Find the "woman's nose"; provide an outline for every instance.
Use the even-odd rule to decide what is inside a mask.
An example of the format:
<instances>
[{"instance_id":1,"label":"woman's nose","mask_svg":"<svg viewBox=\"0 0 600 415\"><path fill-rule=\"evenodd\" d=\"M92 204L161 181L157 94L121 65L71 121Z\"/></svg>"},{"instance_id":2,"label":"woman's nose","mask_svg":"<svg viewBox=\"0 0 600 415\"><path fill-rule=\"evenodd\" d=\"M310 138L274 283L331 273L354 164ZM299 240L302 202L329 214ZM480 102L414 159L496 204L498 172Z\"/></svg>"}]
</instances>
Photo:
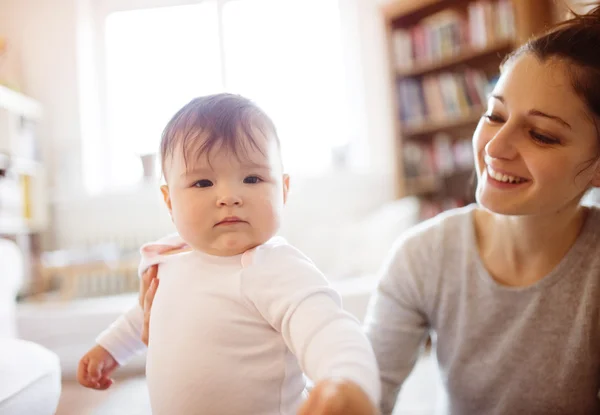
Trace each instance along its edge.
<instances>
[{"instance_id":1,"label":"woman's nose","mask_svg":"<svg viewBox=\"0 0 600 415\"><path fill-rule=\"evenodd\" d=\"M510 132L510 127L508 124L504 124L492 137L486 144L484 148L486 157L503 160L513 160L518 154L515 144L515 131Z\"/></svg>"}]
</instances>

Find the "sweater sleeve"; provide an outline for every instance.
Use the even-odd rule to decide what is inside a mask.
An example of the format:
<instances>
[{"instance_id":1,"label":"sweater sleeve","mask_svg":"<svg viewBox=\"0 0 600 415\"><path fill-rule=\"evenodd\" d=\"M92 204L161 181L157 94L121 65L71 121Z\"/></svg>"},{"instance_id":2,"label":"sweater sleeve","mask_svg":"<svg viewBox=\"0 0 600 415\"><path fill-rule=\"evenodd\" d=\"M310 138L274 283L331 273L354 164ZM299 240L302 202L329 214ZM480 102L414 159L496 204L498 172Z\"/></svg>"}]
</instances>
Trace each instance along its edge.
<instances>
[{"instance_id":1,"label":"sweater sleeve","mask_svg":"<svg viewBox=\"0 0 600 415\"><path fill-rule=\"evenodd\" d=\"M96 342L110 353L121 366L125 365L132 357L147 349L141 338L144 320L144 314L140 305L137 302L130 310L121 316L96 338ZM170 251L181 248L186 246L184 241L176 234L165 237L155 242L145 244L141 249L141 261L138 269L138 273L140 277L146 269L153 265L158 264L162 261L164 255Z\"/></svg>"},{"instance_id":2,"label":"sweater sleeve","mask_svg":"<svg viewBox=\"0 0 600 415\"><path fill-rule=\"evenodd\" d=\"M315 382L325 379L334 378L349 380L360 386L370 398L374 404L378 405L380 398L380 384L377 365L373 351L358 321L342 309L340 296L329 285L322 273L314 266L310 260L290 245L282 245L275 247L270 247L257 254L252 266L245 270L243 281L243 293L248 301L269 323L273 328L282 334L285 344L297 358L304 373Z\"/></svg>"},{"instance_id":3,"label":"sweater sleeve","mask_svg":"<svg viewBox=\"0 0 600 415\"><path fill-rule=\"evenodd\" d=\"M412 264L416 263L431 264L431 259L421 258L423 249L415 238L404 238L395 246L384 265L381 279L375 294L371 300L365 323L367 334L374 350L381 370L382 395L381 410L383 415L388 415L392 413L400 388L414 367L429 329L429 324L422 306L423 295L422 287Z\"/></svg>"}]
</instances>

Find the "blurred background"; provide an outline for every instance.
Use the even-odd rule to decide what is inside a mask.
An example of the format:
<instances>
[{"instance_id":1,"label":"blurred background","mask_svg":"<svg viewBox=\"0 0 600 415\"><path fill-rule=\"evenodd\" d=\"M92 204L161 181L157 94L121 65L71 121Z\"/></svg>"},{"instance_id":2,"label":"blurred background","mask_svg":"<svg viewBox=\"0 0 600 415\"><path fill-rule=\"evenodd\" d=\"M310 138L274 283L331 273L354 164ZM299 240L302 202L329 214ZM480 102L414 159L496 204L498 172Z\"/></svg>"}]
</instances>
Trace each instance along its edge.
<instances>
[{"instance_id":1,"label":"blurred background","mask_svg":"<svg viewBox=\"0 0 600 415\"><path fill-rule=\"evenodd\" d=\"M172 115L193 97L225 91L239 93L256 101L273 118L281 138L285 166L292 177L292 189L281 234L311 257L343 294L347 308L362 320L380 265L394 240L406 229L445 210L473 202L473 165L470 139L496 79L501 59L531 36L567 16L566 3L549 0L8 0L0 0L0 236L19 247L17 278L0 269L0 279L18 278L4 300L11 312L13 335L40 343L59 355L65 391L72 391L75 363L101 330L133 302L138 283L136 271L139 245L174 231L160 196L158 148L161 130ZM431 362L424 361L425 367L403 393L407 403L399 413L430 413L433 403ZM139 413L113 411L122 401L89 404L88 410L64 395L59 413ZM583 2L568 2L576 11L584 11ZM143 359L132 369L143 372Z\"/></svg>"}]
</instances>

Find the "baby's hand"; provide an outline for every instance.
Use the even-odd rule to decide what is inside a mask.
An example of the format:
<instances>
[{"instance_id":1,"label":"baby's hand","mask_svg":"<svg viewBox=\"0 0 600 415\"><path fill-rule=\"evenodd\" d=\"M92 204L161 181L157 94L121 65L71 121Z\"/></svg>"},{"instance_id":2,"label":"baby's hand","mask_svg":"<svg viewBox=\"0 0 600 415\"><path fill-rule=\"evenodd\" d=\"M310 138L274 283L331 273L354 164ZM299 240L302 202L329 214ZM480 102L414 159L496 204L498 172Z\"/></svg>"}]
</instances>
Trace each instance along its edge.
<instances>
[{"instance_id":1,"label":"baby's hand","mask_svg":"<svg viewBox=\"0 0 600 415\"><path fill-rule=\"evenodd\" d=\"M99 390L103 390L107 389L112 385L113 381L109 376L120 366L110 353L98 344L85 354L81 359L78 366L77 377L80 384L86 387Z\"/></svg>"},{"instance_id":2,"label":"baby's hand","mask_svg":"<svg viewBox=\"0 0 600 415\"><path fill-rule=\"evenodd\" d=\"M363 390L353 382L340 380L325 380L316 384L308 398L299 411L297 415L377 415L378 411Z\"/></svg>"}]
</instances>

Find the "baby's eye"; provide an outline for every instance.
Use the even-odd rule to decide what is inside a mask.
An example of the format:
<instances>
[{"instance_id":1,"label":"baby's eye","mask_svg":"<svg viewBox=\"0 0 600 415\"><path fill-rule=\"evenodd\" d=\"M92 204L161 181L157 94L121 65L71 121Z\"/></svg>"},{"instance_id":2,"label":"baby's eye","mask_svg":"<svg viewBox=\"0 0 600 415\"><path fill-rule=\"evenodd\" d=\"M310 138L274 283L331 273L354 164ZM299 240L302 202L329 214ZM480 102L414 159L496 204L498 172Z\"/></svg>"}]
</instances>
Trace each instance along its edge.
<instances>
[{"instance_id":1,"label":"baby's eye","mask_svg":"<svg viewBox=\"0 0 600 415\"><path fill-rule=\"evenodd\" d=\"M204 188L210 187L214 184L209 180L203 179L204 180L200 180L194 183L193 187Z\"/></svg>"},{"instance_id":2,"label":"baby's eye","mask_svg":"<svg viewBox=\"0 0 600 415\"><path fill-rule=\"evenodd\" d=\"M245 178L243 182L247 184L256 184L262 181L263 180L256 176L249 176Z\"/></svg>"}]
</instances>

